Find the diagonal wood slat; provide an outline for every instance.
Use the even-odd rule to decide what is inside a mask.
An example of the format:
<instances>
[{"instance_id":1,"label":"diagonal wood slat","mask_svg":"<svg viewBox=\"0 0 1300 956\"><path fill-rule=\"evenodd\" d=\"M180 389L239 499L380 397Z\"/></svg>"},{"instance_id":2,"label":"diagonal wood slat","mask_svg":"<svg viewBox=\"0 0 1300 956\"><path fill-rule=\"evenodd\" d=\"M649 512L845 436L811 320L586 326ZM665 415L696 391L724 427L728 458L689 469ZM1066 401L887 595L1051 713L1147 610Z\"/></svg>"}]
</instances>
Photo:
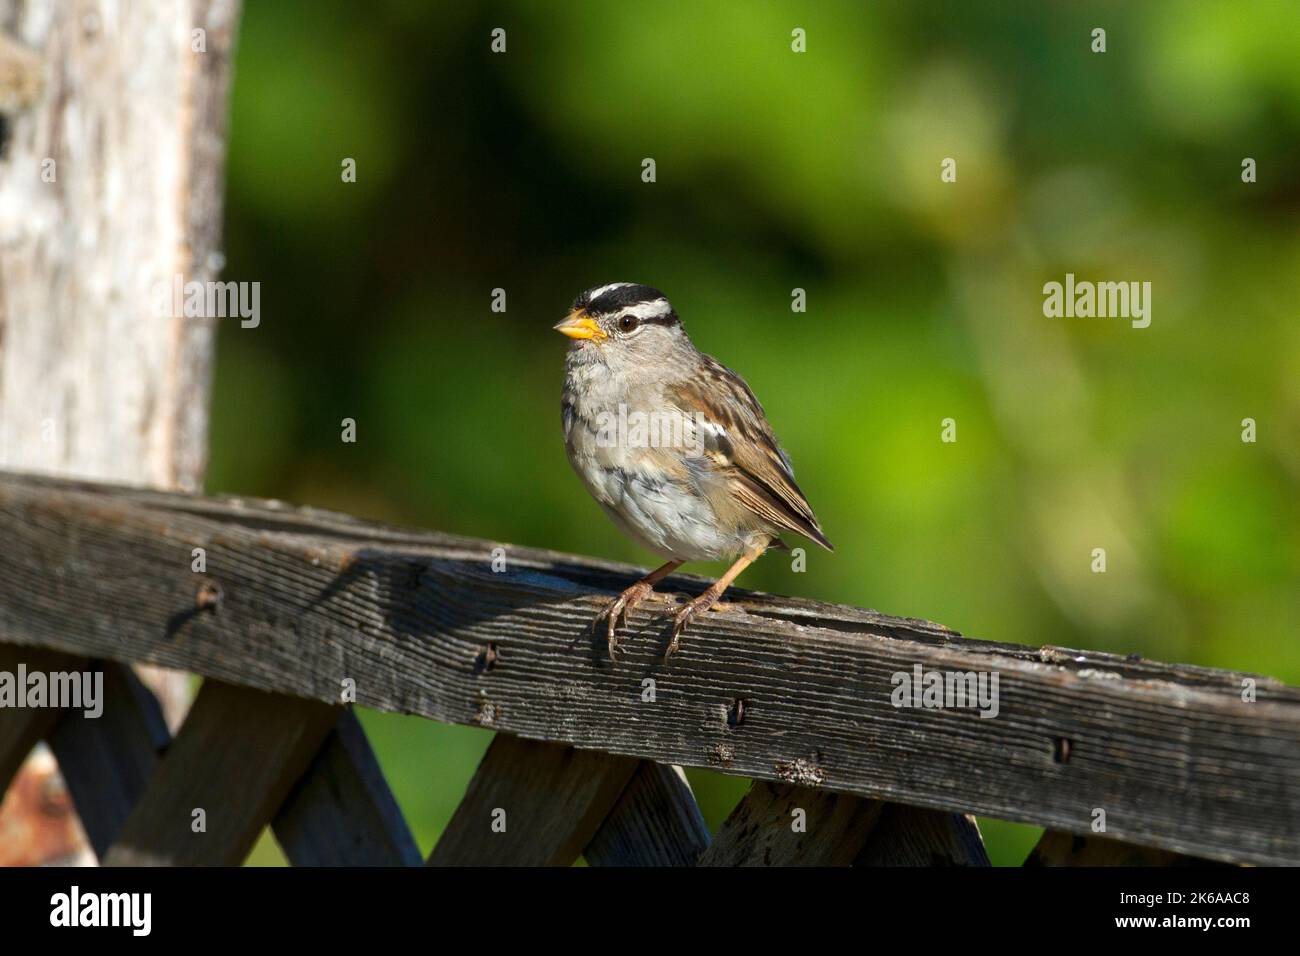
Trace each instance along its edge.
<instances>
[{"instance_id":1,"label":"diagonal wood slat","mask_svg":"<svg viewBox=\"0 0 1300 956\"><path fill-rule=\"evenodd\" d=\"M206 681L187 718L104 860L105 865L236 865L242 862L338 721L340 710L335 706ZM194 809L202 809L206 817L206 832L193 832Z\"/></svg>"},{"instance_id":2,"label":"diagonal wood slat","mask_svg":"<svg viewBox=\"0 0 1300 956\"><path fill-rule=\"evenodd\" d=\"M0 798L33 748L49 736L62 718L62 712L59 708L43 707L36 708L4 706L0 708ZM27 673L40 672L82 671L86 665L80 658L48 650L0 644L0 671L11 675L16 685L21 668L25 666Z\"/></svg>"},{"instance_id":3,"label":"diagonal wood slat","mask_svg":"<svg viewBox=\"0 0 1300 956\"><path fill-rule=\"evenodd\" d=\"M1067 867L1118 866L1151 867L1207 866L1225 865L1216 862L1163 850L1135 845L1099 836L1087 837L1048 829L1023 863L1027 867Z\"/></svg>"},{"instance_id":4,"label":"diagonal wood slat","mask_svg":"<svg viewBox=\"0 0 1300 956\"><path fill-rule=\"evenodd\" d=\"M711 837L682 768L642 761L615 805L583 852L584 857L591 866L694 866L709 844Z\"/></svg>"},{"instance_id":5,"label":"diagonal wood slat","mask_svg":"<svg viewBox=\"0 0 1300 956\"><path fill-rule=\"evenodd\" d=\"M355 716L346 710L272 822L273 829L290 862L296 865L418 865L423 861ZM157 700L128 667L111 663L104 668L104 712L99 718L88 718L78 712L65 713L48 739L92 847L99 856L104 856L142 794L171 739Z\"/></svg>"},{"instance_id":6,"label":"diagonal wood slat","mask_svg":"<svg viewBox=\"0 0 1300 956\"><path fill-rule=\"evenodd\" d=\"M699 860L700 866L849 866L862 849L877 823L883 806L879 801L805 787L756 780L754 785L720 827L709 848ZM803 831L795 831L795 810L804 811Z\"/></svg>"},{"instance_id":7,"label":"diagonal wood slat","mask_svg":"<svg viewBox=\"0 0 1300 956\"><path fill-rule=\"evenodd\" d=\"M16 708L16 700L0 704L0 865L25 866L84 862L89 854L83 831L73 809L71 797L61 783L56 762L47 747L34 751L38 743L48 738L63 717L60 708ZM20 677L19 664L44 673L81 671L87 666L83 658L35 649L0 646L0 669L15 685Z\"/></svg>"},{"instance_id":8,"label":"diagonal wood slat","mask_svg":"<svg viewBox=\"0 0 1300 956\"><path fill-rule=\"evenodd\" d=\"M430 866L568 866L574 862L609 814L638 767L638 760L499 734L493 739L464 796L428 861ZM504 820L504 832L494 831L494 826Z\"/></svg>"},{"instance_id":9,"label":"diagonal wood slat","mask_svg":"<svg viewBox=\"0 0 1300 956\"><path fill-rule=\"evenodd\" d=\"M959 866L986 867L991 865L975 817L897 804L885 804L879 822L853 863L854 866Z\"/></svg>"},{"instance_id":10,"label":"diagonal wood slat","mask_svg":"<svg viewBox=\"0 0 1300 956\"><path fill-rule=\"evenodd\" d=\"M128 666L109 662L98 669L103 673L103 713L91 719L74 710L64 714L48 740L92 848L101 859L105 855L141 797L171 738L158 701Z\"/></svg>"},{"instance_id":11,"label":"diagonal wood slat","mask_svg":"<svg viewBox=\"0 0 1300 956\"><path fill-rule=\"evenodd\" d=\"M273 831L288 860L295 866L419 866L424 860L388 786L357 716L346 710L272 822Z\"/></svg>"}]
</instances>

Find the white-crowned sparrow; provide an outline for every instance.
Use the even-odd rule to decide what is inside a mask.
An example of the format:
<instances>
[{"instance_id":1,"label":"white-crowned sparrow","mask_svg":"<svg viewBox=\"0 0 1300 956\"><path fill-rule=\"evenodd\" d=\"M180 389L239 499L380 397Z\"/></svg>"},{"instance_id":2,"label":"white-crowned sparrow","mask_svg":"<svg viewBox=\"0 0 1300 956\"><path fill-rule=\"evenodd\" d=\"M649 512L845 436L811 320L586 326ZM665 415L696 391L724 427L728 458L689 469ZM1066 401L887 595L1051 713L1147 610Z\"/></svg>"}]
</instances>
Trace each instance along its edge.
<instances>
[{"instance_id":1,"label":"white-crowned sparrow","mask_svg":"<svg viewBox=\"0 0 1300 956\"><path fill-rule=\"evenodd\" d=\"M591 288L577 297L568 316L555 327L572 340L566 359L562 412L568 458L589 491L620 529L667 562L624 591L607 609L610 658L615 658L617 621L652 593L653 585L687 561L738 558L724 575L676 614L665 659L678 648L681 632L694 615L712 606L741 572L771 545L785 547L779 536L785 530L801 534L832 551L753 392L739 376L693 346L671 304L659 290L644 285L622 282Z\"/></svg>"}]
</instances>

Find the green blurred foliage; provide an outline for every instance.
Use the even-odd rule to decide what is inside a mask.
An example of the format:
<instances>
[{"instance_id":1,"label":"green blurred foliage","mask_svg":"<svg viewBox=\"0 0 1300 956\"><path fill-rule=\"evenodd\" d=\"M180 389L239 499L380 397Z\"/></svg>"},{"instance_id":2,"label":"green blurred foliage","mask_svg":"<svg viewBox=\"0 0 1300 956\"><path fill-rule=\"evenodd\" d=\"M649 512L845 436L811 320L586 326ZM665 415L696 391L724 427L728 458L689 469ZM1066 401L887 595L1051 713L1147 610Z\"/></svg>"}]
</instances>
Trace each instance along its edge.
<instances>
[{"instance_id":1,"label":"green blurred foliage","mask_svg":"<svg viewBox=\"0 0 1300 956\"><path fill-rule=\"evenodd\" d=\"M263 282L261 327L222 326L213 407L210 491L267 495L450 532L651 564L598 513L564 460L557 409L564 342L549 329L580 289L616 279L649 282L670 294L697 345L744 374L762 400L837 551L809 553L807 574L772 555L745 575L744 585L938 620L976 637L1107 650L1265 673L1300 683L1300 481L1300 178L1300 6L1287 2L1014 3L501 3L480 5L284 0L244 6L230 140L226 277ZM486 745L487 733L367 712L364 721L423 850L432 846ZM1041 285L1064 277L1153 282L1153 324L1043 318ZM710 824L717 826L746 784L715 774L691 773ZM1019 862L1036 831L993 821L984 826L996 862ZM1108 573L1090 573L1091 548L1107 547ZM507 29L508 54L490 54L489 31ZM958 182L940 183L939 162L957 158ZM958 421L957 444L939 442L941 419ZM338 440L343 417L357 419L357 444ZM1244 156L1258 160L1259 182L1240 182ZM807 289L808 313L790 312L792 288ZM1094 26L1107 28L1107 53L1089 51ZM808 53L790 52L792 28L807 30ZM658 182L640 182L642 158L656 158ZM1239 440L1244 417L1258 421L1258 443ZM508 291L507 313L488 310L495 287ZM343 158L357 160L357 183L340 181Z\"/></svg>"}]
</instances>

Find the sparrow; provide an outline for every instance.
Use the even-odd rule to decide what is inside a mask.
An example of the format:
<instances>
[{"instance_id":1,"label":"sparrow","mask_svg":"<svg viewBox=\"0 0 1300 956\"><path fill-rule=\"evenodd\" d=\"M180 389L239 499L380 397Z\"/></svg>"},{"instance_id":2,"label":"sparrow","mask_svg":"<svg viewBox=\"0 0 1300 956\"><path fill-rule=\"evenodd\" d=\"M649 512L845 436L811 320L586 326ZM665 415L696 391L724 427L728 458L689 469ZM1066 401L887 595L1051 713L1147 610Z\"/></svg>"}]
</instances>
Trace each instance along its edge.
<instances>
[{"instance_id":1,"label":"sparrow","mask_svg":"<svg viewBox=\"0 0 1300 956\"><path fill-rule=\"evenodd\" d=\"M780 536L785 532L800 534L833 552L756 397L743 378L693 346L672 304L657 288L619 281L586 290L575 299L568 315L554 327L571 340L566 356L561 415L568 459L591 495L622 532L666 562L623 591L596 620L606 619L609 657L617 661L616 627L653 592L654 585L688 561L735 559L733 564L715 583L676 613L664 661L679 648L682 631L696 615L714 606L736 578L770 547L787 548Z\"/></svg>"}]
</instances>

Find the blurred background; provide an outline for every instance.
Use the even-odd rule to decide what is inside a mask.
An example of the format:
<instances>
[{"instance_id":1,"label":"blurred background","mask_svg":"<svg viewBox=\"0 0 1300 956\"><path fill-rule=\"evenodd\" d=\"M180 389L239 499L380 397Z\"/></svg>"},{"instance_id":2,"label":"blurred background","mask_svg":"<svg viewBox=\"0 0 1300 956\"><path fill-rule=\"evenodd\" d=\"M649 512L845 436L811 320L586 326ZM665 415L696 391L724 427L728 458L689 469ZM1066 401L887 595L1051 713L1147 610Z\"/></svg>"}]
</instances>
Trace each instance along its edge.
<instances>
[{"instance_id":1,"label":"blurred background","mask_svg":"<svg viewBox=\"0 0 1300 956\"><path fill-rule=\"evenodd\" d=\"M761 399L837 552L809 551L806 574L769 555L740 584L940 621L972 637L1113 651L1262 673L1300 684L1300 322L1300 5L1282 2L1052 4L691 2L427 4L416 0L280 0L245 5L236 66L229 163L226 279L261 281L261 327L220 326L208 492L272 496L409 525L654 565L601 515L565 461L558 408L565 341L550 329L582 288L617 280L648 282L669 294L696 344L745 376ZM435 843L489 739L489 732L366 712L365 725L423 851ZM1042 285L1070 272L1082 279L1152 282L1152 321L1044 318ZM691 771L707 820L715 828L746 788L746 781ZM1019 863L1038 835L1033 828L981 820L994 862ZM340 442L341 419L357 420L357 443ZM506 29L507 53L489 51L494 27ZM1258 183L1242 183L1243 158L1257 160ZM1242 419L1257 420L1258 442L1242 443ZM1092 53L1092 28L1106 28L1107 52ZM957 182L940 182L943 158L956 159ZM942 419L956 420L957 442L940 442ZM1107 573L1091 572L1095 547L1107 549ZM792 289L806 289L807 312L791 312ZM807 53L791 52L793 28L806 30ZM507 312L491 312L492 289L506 290ZM356 159L356 183L341 182L343 159ZM644 158L656 160L657 182L641 181ZM268 838L253 862L277 860Z\"/></svg>"}]
</instances>

